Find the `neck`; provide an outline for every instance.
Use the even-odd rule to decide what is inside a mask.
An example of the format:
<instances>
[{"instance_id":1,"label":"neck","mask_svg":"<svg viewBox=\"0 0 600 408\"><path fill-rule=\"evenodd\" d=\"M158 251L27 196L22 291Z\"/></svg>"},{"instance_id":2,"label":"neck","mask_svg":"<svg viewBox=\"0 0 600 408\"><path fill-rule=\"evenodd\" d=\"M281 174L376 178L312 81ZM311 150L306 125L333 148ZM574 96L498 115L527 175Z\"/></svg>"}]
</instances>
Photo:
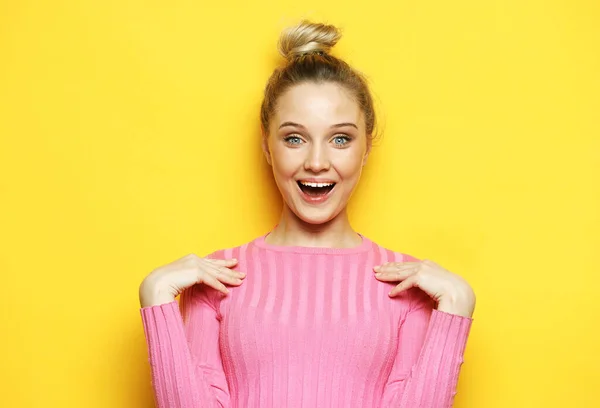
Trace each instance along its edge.
<instances>
[{"instance_id":1,"label":"neck","mask_svg":"<svg viewBox=\"0 0 600 408\"><path fill-rule=\"evenodd\" d=\"M354 231L349 222L346 207L333 219L321 224L313 224L307 223L300 219L284 204L280 221L267 237L265 241L269 244L285 246L325 247L336 248L351 248L360 245L362 241L361 237Z\"/></svg>"}]
</instances>

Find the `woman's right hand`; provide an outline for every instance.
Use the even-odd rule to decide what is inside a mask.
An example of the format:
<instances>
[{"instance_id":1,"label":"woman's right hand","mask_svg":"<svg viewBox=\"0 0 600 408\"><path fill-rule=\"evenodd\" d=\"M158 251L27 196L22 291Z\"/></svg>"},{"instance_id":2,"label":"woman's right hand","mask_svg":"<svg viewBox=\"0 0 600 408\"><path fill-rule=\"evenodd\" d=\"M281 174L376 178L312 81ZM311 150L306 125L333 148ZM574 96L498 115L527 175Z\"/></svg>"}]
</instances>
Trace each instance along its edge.
<instances>
[{"instance_id":1,"label":"woman's right hand","mask_svg":"<svg viewBox=\"0 0 600 408\"><path fill-rule=\"evenodd\" d=\"M237 264L237 260L231 258L226 260L202 258L194 254L190 254L154 270L141 283L139 289L139 298L141 307L147 307L171 302L186 289L196 284L205 284L218 290L225 294L230 292L224 284L239 286L246 274L229 269Z\"/></svg>"}]
</instances>

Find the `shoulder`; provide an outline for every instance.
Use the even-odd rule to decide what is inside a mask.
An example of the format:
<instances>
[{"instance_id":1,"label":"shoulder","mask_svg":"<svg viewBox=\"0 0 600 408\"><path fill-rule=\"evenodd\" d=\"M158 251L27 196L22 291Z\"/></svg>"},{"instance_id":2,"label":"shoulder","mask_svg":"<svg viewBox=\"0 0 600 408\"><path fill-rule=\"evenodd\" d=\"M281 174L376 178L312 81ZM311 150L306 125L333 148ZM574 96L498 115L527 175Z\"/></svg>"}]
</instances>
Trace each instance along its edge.
<instances>
[{"instance_id":1,"label":"shoulder","mask_svg":"<svg viewBox=\"0 0 600 408\"><path fill-rule=\"evenodd\" d=\"M416 262L421 260L413 255L405 251L397 249L393 249L386 246L380 244L370 239L369 240L371 244L371 248L377 257L381 259L381 263L392 262Z\"/></svg>"},{"instance_id":2,"label":"shoulder","mask_svg":"<svg viewBox=\"0 0 600 408\"><path fill-rule=\"evenodd\" d=\"M248 251L253 247L255 242L259 237L235 246L229 247L224 247L215 249L203 257L213 259L230 259L234 258L240 261L248 256Z\"/></svg>"},{"instance_id":3,"label":"shoulder","mask_svg":"<svg viewBox=\"0 0 600 408\"><path fill-rule=\"evenodd\" d=\"M196 305L203 304L208 305L218 311L220 302L223 298L220 291L204 284L196 284L183 291L180 297L180 303L185 308L190 308ZM238 259L238 264L230 269L236 270L239 268L240 260L244 258L248 248L249 248L254 240L235 246L215 249L200 257L211 259L230 259L234 258Z\"/></svg>"},{"instance_id":4,"label":"shoulder","mask_svg":"<svg viewBox=\"0 0 600 408\"><path fill-rule=\"evenodd\" d=\"M375 258L376 264L382 264L390 262L419 262L423 260L405 251L390 248L371 241L373 250L376 253ZM435 306L433 301L429 295L418 287L411 287L405 290L407 296L410 302L411 308L432 308ZM395 283L396 285L399 281Z\"/></svg>"}]
</instances>

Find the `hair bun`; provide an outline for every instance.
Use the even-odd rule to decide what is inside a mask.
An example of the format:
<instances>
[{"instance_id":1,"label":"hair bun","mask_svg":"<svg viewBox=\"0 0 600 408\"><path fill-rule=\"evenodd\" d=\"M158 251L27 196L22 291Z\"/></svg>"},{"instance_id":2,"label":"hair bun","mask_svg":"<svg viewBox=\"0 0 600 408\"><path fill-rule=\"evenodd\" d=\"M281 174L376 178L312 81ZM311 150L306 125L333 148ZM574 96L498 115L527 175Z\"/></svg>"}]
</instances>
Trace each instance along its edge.
<instances>
[{"instance_id":1,"label":"hair bun","mask_svg":"<svg viewBox=\"0 0 600 408\"><path fill-rule=\"evenodd\" d=\"M332 25L328 25L320 23L313 23L307 20L303 20L297 25L287 28L281 33L278 45L279 53L289 60L308 53L321 53L328 54L331 48L338 42L341 37L341 33L339 29Z\"/></svg>"}]
</instances>

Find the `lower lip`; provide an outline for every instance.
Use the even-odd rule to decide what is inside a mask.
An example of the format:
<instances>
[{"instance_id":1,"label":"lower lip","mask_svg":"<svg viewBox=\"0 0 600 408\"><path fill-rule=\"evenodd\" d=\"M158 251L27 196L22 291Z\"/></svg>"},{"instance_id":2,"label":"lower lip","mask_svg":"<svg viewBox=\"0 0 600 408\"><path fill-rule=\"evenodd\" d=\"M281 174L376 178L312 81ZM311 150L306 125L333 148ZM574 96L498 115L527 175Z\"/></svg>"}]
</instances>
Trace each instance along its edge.
<instances>
[{"instance_id":1,"label":"lower lip","mask_svg":"<svg viewBox=\"0 0 600 408\"><path fill-rule=\"evenodd\" d=\"M307 194L299 187L297 183L296 184L301 196L306 202L316 204L324 202L331 196L338 184L336 183L334 186L327 194L318 196L312 196Z\"/></svg>"}]
</instances>

